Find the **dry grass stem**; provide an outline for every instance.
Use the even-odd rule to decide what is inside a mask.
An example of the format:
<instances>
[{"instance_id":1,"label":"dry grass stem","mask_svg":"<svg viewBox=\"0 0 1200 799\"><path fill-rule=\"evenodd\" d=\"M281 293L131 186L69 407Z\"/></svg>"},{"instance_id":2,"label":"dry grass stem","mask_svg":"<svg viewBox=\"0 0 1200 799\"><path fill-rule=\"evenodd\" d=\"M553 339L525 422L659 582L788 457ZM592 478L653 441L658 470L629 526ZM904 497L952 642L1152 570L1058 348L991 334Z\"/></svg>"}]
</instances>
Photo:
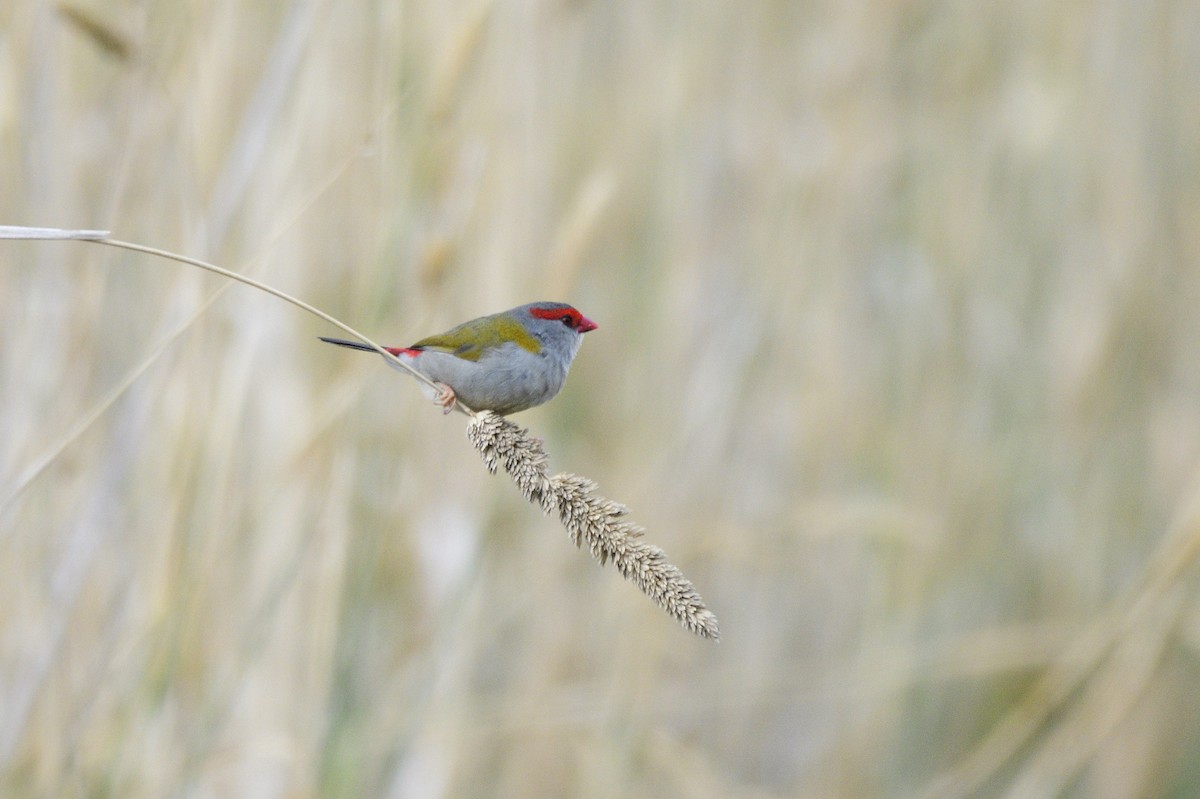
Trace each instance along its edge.
<instances>
[{"instance_id":1,"label":"dry grass stem","mask_svg":"<svg viewBox=\"0 0 1200 799\"><path fill-rule=\"evenodd\" d=\"M686 628L704 638L719 640L718 621L680 570L668 561L662 549L639 540L644 528L624 518L629 509L596 493L594 481L572 474L546 475L544 450L540 443L514 424L487 411L476 413L460 403L455 407L473 417L468 427L468 437L481 453L490 472L495 473L500 462L528 501L539 505L547 516L556 512L578 548L586 542L591 553L603 566L610 558L625 578L633 581ZM340 328L376 348L387 359L428 384L429 380L358 332L333 317L292 296L252 278L203 261L153 247L111 239L103 231L76 231L42 228L0 227L0 234L8 233L10 238L81 239L170 259L227 277L284 300Z\"/></svg>"},{"instance_id":2,"label":"dry grass stem","mask_svg":"<svg viewBox=\"0 0 1200 799\"><path fill-rule=\"evenodd\" d=\"M109 237L109 232L100 230L84 230L20 226L0 225L0 239L25 240L97 240Z\"/></svg>"},{"instance_id":3,"label":"dry grass stem","mask_svg":"<svg viewBox=\"0 0 1200 799\"><path fill-rule=\"evenodd\" d=\"M541 443L528 436L527 432L506 419L485 411L474 416L468 425L467 435L493 474L501 464L528 501L538 505L548 515L557 514L577 547L586 543L592 555L603 565L611 560L625 578L629 579L690 631L704 638L719 640L718 621L689 581L667 558L663 550L640 539L644 528L625 518L629 509L596 493L596 484L587 478L572 474L546 475L546 456Z\"/></svg>"},{"instance_id":4,"label":"dry grass stem","mask_svg":"<svg viewBox=\"0 0 1200 799\"><path fill-rule=\"evenodd\" d=\"M271 286L242 274L205 261L158 248L109 238L109 231L83 230L0 225L0 239L27 240L74 240L91 241L118 248L160 257L202 269L242 283L283 300L339 328L346 333L374 348L393 367L406 372L432 388L438 388L431 380L385 350L378 344L334 317L295 297ZM471 413L470 409L458 402L455 407L465 413Z\"/></svg>"}]
</instances>

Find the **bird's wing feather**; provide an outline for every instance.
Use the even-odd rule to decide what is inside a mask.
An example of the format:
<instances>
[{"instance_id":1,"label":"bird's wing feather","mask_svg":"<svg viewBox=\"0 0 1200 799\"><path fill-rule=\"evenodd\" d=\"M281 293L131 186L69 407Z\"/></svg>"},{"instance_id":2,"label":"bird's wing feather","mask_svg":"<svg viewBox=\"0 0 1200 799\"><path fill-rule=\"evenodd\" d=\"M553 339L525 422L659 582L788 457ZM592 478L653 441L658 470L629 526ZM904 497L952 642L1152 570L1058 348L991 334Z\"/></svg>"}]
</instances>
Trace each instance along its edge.
<instances>
[{"instance_id":1,"label":"bird's wing feather","mask_svg":"<svg viewBox=\"0 0 1200 799\"><path fill-rule=\"evenodd\" d=\"M447 353L468 361L476 362L490 349L509 343L513 343L535 354L541 350L541 344L517 320L505 314L498 314L465 322L445 333L427 337L412 345L412 349Z\"/></svg>"}]
</instances>

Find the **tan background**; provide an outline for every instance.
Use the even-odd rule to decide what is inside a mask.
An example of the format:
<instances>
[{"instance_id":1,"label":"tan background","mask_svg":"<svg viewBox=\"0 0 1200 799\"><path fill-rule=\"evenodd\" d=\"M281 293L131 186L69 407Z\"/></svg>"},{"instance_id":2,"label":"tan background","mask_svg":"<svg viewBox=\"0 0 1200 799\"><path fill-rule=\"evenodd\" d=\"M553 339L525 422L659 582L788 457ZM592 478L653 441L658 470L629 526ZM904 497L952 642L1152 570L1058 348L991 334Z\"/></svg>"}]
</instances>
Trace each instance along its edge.
<instances>
[{"instance_id":1,"label":"tan background","mask_svg":"<svg viewBox=\"0 0 1200 799\"><path fill-rule=\"evenodd\" d=\"M380 361L317 343L332 328L270 297L167 261L81 243L0 242L0 788L3 796L358 797L1196 796L1200 791L1200 617L1194 561L1200 537L1200 11L1196 3L385 1L175 2L0 3L0 224L95 227L245 271L316 304L388 344L402 344L470 317L535 299L568 299L596 321L561 397L516 419L545 439L553 469L584 473L625 504L697 587L723 624L720 645L695 638L482 467L457 416L445 418Z\"/></svg>"}]
</instances>

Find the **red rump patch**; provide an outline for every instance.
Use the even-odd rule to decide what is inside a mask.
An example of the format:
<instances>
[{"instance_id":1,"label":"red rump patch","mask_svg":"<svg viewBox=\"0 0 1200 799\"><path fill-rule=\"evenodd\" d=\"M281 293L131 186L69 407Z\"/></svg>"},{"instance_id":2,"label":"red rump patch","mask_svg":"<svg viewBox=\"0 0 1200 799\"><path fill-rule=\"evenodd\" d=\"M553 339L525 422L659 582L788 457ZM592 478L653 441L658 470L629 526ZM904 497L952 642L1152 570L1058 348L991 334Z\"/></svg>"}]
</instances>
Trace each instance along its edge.
<instances>
[{"instance_id":1,"label":"red rump patch","mask_svg":"<svg viewBox=\"0 0 1200 799\"><path fill-rule=\"evenodd\" d=\"M529 310L533 317L549 320L561 320L569 327L583 333L597 328L596 324L585 317L573 307L547 309L543 308L533 308Z\"/></svg>"}]
</instances>

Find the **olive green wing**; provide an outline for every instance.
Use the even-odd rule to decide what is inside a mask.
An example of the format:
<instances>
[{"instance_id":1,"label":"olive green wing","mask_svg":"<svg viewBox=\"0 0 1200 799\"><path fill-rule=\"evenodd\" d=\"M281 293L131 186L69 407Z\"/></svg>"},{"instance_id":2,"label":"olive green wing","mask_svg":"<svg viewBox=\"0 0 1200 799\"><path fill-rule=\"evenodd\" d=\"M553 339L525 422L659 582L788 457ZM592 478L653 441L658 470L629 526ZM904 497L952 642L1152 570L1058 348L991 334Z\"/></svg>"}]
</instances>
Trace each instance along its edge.
<instances>
[{"instance_id":1,"label":"olive green wing","mask_svg":"<svg viewBox=\"0 0 1200 799\"><path fill-rule=\"evenodd\" d=\"M476 363L486 351L510 342L534 353L540 352L540 343L518 321L508 314L498 314L469 321L441 334L429 336L410 346L414 349L443 352Z\"/></svg>"}]
</instances>

